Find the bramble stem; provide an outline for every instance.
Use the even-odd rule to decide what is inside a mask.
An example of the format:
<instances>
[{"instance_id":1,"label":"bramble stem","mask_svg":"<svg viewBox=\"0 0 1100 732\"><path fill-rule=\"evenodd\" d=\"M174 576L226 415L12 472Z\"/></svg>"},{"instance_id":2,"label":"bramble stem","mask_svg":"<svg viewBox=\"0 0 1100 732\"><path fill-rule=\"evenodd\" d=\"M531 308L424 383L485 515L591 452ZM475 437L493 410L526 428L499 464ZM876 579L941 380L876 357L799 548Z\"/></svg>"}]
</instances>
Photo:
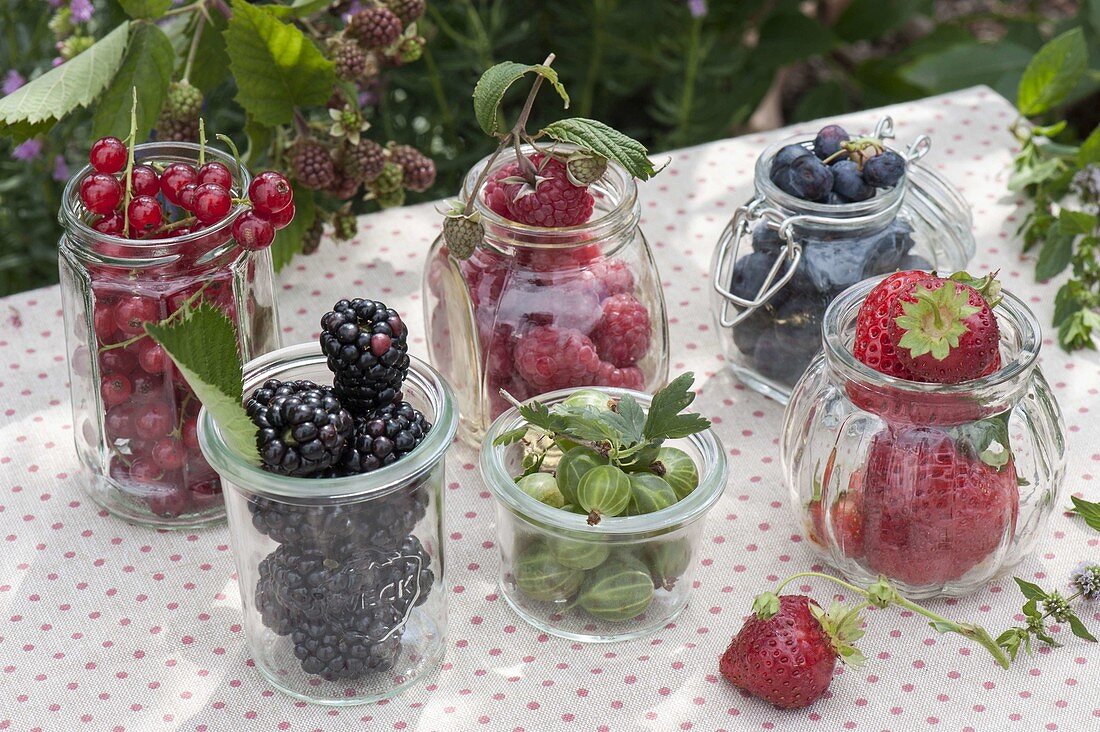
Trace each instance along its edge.
<instances>
[{"instance_id":1,"label":"bramble stem","mask_svg":"<svg viewBox=\"0 0 1100 732\"><path fill-rule=\"evenodd\" d=\"M206 21L206 14L200 11L197 15L195 31L193 33L188 54L182 76L182 81L189 83L189 76L192 70L196 55L198 46L201 39Z\"/></svg>"}]
</instances>

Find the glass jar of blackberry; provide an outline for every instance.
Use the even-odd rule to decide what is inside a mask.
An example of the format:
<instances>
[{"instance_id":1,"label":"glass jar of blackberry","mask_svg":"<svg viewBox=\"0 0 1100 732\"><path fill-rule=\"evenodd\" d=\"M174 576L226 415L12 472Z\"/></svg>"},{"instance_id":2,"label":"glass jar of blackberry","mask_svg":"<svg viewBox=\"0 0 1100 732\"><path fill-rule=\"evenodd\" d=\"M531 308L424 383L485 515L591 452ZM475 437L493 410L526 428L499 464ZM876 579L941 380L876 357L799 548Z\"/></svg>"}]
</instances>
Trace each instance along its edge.
<instances>
[{"instance_id":1,"label":"glass jar of blackberry","mask_svg":"<svg viewBox=\"0 0 1100 732\"><path fill-rule=\"evenodd\" d=\"M445 477L445 456L458 426L452 391L432 368L418 359L410 358L396 410L386 421L401 422L407 416L418 428L414 446L396 460L377 465L363 465L363 444L349 442L336 469L285 459L274 465L263 450L260 464L235 451L209 412L201 412L198 427L201 449L222 480L250 654L260 672L281 691L312 703L338 705L370 703L393 695L437 669L445 648L446 620L442 494ZM253 421L268 422L257 415L253 401L277 409L281 387L292 399L313 400L343 414L333 425L351 420L326 384L332 377L327 357L311 342L269 353L244 365L244 389ZM371 424L355 425L356 433L371 434ZM398 446L405 438L383 430ZM306 457L306 443L299 441L296 450ZM307 428L313 435L324 435L324 429Z\"/></svg>"},{"instance_id":2,"label":"glass jar of blackberry","mask_svg":"<svg viewBox=\"0 0 1100 732\"><path fill-rule=\"evenodd\" d=\"M718 242L713 263L713 308L723 348L732 371L750 387L785 404L795 384L821 346L821 319L829 302L847 287L866 278L902 269L955 270L963 268L974 252L970 209L957 190L934 170L918 162L931 148L928 136L921 136L903 153L896 152L883 142L893 137L893 121L886 116L869 137L855 137L836 125L825 126L815 138L795 137L771 145L762 152L755 163L753 199L737 209Z\"/></svg>"},{"instance_id":3,"label":"glass jar of blackberry","mask_svg":"<svg viewBox=\"0 0 1100 732\"><path fill-rule=\"evenodd\" d=\"M461 199L470 200L484 230L483 239L462 252L450 250L442 234L433 245L425 272L424 300L431 358L459 394L464 438L476 445L492 420L510 406L499 393L502 388L521 400L556 389L594 385L650 391L666 380L668 364L668 325L660 279L649 246L639 225L640 211L635 178L612 160L587 183L579 186L563 162L574 148L556 143L551 156L524 145L522 152L538 170L546 202L523 195L516 155L511 149L478 162L466 176ZM488 165L489 169L481 186L478 180Z\"/></svg>"},{"instance_id":4,"label":"glass jar of blackberry","mask_svg":"<svg viewBox=\"0 0 1100 732\"><path fill-rule=\"evenodd\" d=\"M70 371L74 438L92 499L124 520L166 528L195 527L225 518L219 479L200 452L195 435L200 403L165 351L146 334L144 325L177 318L203 301L214 304L236 324L242 355L247 359L279 347L272 263L267 246L280 224L260 220L261 204L242 203L253 182L248 170L220 150L186 143L152 143L134 146L130 190L115 175L124 176L128 149L117 138L103 138L92 147L92 164L73 176L65 190L59 215L64 231L59 243L59 267ZM289 185L283 180L276 195L286 200L278 216L293 216ZM266 180L259 189L275 188Z\"/></svg>"}]
</instances>

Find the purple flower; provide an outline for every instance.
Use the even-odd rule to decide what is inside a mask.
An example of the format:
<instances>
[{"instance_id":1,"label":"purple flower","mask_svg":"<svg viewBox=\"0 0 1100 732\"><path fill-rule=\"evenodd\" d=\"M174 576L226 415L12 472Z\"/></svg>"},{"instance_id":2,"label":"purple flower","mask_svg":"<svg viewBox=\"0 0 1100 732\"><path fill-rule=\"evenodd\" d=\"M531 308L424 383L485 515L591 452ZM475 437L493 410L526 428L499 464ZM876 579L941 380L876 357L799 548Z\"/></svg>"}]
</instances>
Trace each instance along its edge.
<instances>
[{"instance_id":1,"label":"purple flower","mask_svg":"<svg viewBox=\"0 0 1100 732\"><path fill-rule=\"evenodd\" d=\"M1071 574L1071 581L1073 585L1081 594L1085 598L1089 600L1094 600L1100 598L1100 564L1089 564L1085 562L1080 562Z\"/></svg>"},{"instance_id":2,"label":"purple flower","mask_svg":"<svg viewBox=\"0 0 1100 732\"><path fill-rule=\"evenodd\" d=\"M67 180L70 176L70 170L63 155L57 155L54 159L52 174L52 178L56 181L63 182Z\"/></svg>"},{"instance_id":3,"label":"purple flower","mask_svg":"<svg viewBox=\"0 0 1100 732\"><path fill-rule=\"evenodd\" d=\"M695 18L701 18L706 16L708 11L706 0L688 0L687 4L690 14Z\"/></svg>"},{"instance_id":4,"label":"purple flower","mask_svg":"<svg viewBox=\"0 0 1100 732\"><path fill-rule=\"evenodd\" d=\"M70 5L70 9L72 20L76 23L84 23L91 19L94 12L94 8L90 0L71 0Z\"/></svg>"},{"instance_id":5,"label":"purple flower","mask_svg":"<svg viewBox=\"0 0 1100 732\"><path fill-rule=\"evenodd\" d=\"M59 56L52 59L51 63L52 67L56 67L62 65L65 61L65 59Z\"/></svg>"},{"instance_id":6,"label":"purple flower","mask_svg":"<svg viewBox=\"0 0 1100 732\"><path fill-rule=\"evenodd\" d=\"M16 70L12 69L5 74L1 89L4 95L9 95L18 89L26 83L25 78Z\"/></svg>"},{"instance_id":7,"label":"purple flower","mask_svg":"<svg viewBox=\"0 0 1100 732\"><path fill-rule=\"evenodd\" d=\"M12 157L17 160L27 161L37 159L41 154L43 145L41 141L36 139L30 139L17 146L12 152Z\"/></svg>"}]
</instances>

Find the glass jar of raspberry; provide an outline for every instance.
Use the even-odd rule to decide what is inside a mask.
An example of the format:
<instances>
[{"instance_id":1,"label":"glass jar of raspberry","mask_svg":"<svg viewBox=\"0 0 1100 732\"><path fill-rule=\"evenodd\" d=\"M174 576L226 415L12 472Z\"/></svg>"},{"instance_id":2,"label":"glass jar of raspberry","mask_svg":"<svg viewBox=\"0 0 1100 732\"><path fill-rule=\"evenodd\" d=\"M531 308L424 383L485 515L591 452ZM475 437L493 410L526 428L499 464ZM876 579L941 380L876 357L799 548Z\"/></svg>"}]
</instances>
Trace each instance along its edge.
<instances>
[{"instance_id":1,"label":"glass jar of raspberry","mask_svg":"<svg viewBox=\"0 0 1100 732\"><path fill-rule=\"evenodd\" d=\"M484 242L464 261L453 256L441 235L432 246L425 274L424 299L431 358L459 395L463 437L476 445L492 420L511 406L500 390L522 400L557 389L593 385L651 391L666 380L668 365L668 327L661 284L648 242L639 225L640 211L635 180L612 160L601 178L589 186L591 213L582 224L558 228L527 225L510 219L501 201L504 179L516 173L515 154L510 152L481 160L466 176L461 199L472 198L485 230ZM485 184L474 190L484 167L492 166ZM568 146L557 145L554 152L568 154ZM523 153L539 159L528 146Z\"/></svg>"},{"instance_id":2,"label":"glass jar of raspberry","mask_svg":"<svg viewBox=\"0 0 1100 732\"><path fill-rule=\"evenodd\" d=\"M721 236L714 255L712 298L717 327L730 368L746 385L785 404L793 386L821 347L820 332L825 307L842 291L865 278L905 269L936 269L950 272L964 268L974 251L969 207L955 188L931 168L918 162L930 149L929 138L922 136L906 152L906 172L899 183L865 200L848 203L827 203L804 200L778 188L769 175L774 157L783 148L794 143L812 151L813 141L804 136L785 139L766 148L755 162L753 199L737 209ZM883 118L873 137L892 137L892 120Z\"/></svg>"},{"instance_id":3,"label":"glass jar of raspberry","mask_svg":"<svg viewBox=\"0 0 1100 732\"><path fill-rule=\"evenodd\" d=\"M186 309L208 301L223 311L237 325L242 356L250 358L278 347L278 325L270 250L245 252L231 236L232 223L245 208L236 204L219 222L182 234L167 231L163 238L127 239L94 231L80 202L80 182L92 172L89 166L75 175L66 186L59 215L64 231L59 243L59 267L70 371L74 438L90 496L108 511L128 521L168 528L195 527L225 518L220 481L199 450L195 429L200 403L167 354L144 332L145 323L180 317ZM197 164L200 147L185 143L149 143L135 147L135 161L156 167L177 162ZM233 175L232 191L237 197L249 187L250 175L229 156L208 148L205 159L223 163Z\"/></svg>"},{"instance_id":4,"label":"glass jar of raspberry","mask_svg":"<svg viewBox=\"0 0 1100 732\"><path fill-rule=\"evenodd\" d=\"M1008 292L995 308L1000 332L1001 368L984 377L955 384L924 383L886 376L857 360L852 351L859 307L880 277L854 286L834 300L824 314L823 350L794 389L785 416L780 448L792 508L811 546L830 564L854 582L870 583L883 574L909 597L968 594L1015 565L1034 548L1051 514L1057 509L1066 459L1061 412L1037 363L1042 337L1038 321L1022 301Z\"/></svg>"}]
</instances>

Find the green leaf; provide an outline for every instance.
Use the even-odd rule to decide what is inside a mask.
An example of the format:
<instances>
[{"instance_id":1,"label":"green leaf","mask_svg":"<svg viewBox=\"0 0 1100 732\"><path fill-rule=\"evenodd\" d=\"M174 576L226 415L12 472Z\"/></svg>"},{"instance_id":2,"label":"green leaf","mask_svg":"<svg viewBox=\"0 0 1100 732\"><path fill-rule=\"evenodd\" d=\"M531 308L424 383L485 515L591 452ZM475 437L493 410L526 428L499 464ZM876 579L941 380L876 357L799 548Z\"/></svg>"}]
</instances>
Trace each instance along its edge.
<instances>
[{"instance_id":1,"label":"green leaf","mask_svg":"<svg viewBox=\"0 0 1100 732\"><path fill-rule=\"evenodd\" d=\"M497 437L493 444L499 446L505 446L519 442L523 440L528 432L528 427L524 426L504 433Z\"/></svg>"},{"instance_id":2,"label":"green leaf","mask_svg":"<svg viewBox=\"0 0 1100 732\"><path fill-rule=\"evenodd\" d=\"M509 61L505 61L497 64L486 70L478 80L473 93L473 102L476 119L485 133L494 136L501 132L502 117L500 113L500 106L505 94L513 84L528 73L534 73L551 83L568 108L570 100L554 69L541 64L530 65Z\"/></svg>"},{"instance_id":3,"label":"green leaf","mask_svg":"<svg viewBox=\"0 0 1100 732\"><path fill-rule=\"evenodd\" d=\"M646 415L635 399L629 395L625 395L619 400L616 411L605 413L605 419L617 429L620 435L621 442L626 445L637 444L645 439L643 430L646 419Z\"/></svg>"},{"instance_id":4,"label":"green leaf","mask_svg":"<svg viewBox=\"0 0 1100 732\"><path fill-rule=\"evenodd\" d=\"M1063 271L1069 264L1072 258L1073 245L1076 235L1063 230L1060 222L1057 226L1052 227L1047 238L1043 243L1038 258L1035 275L1037 280L1047 280Z\"/></svg>"},{"instance_id":5,"label":"green leaf","mask_svg":"<svg viewBox=\"0 0 1100 732\"><path fill-rule=\"evenodd\" d=\"M78 108L86 107L107 87L120 65L127 46L130 23L124 22L88 49L67 62L43 74L0 100L0 133L5 134L25 132L29 130L43 131Z\"/></svg>"},{"instance_id":6,"label":"green leaf","mask_svg":"<svg viewBox=\"0 0 1100 732\"><path fill-rule=\"evenodd\" d=\"M135 19L153 19L160 18L172 6L172 0L118 0L126 14Z\"/></svg>"},{"instance_id":7,"label":"green leaf","mask_svg":"<svg viewBox=\"0 0 1100 732\"><path fill-rule=\"evenodd\" d=\"M137 88L137 142L143 141L154 126L165 100L175 60L172 44L164 32L156 25L149 23L134 24L125 57L111 84L95 106L92 125L92 135L96 138L112 135L124 140L130 131L132 99L132 88Z\"/></svg>"},{"instance_id":8,"label":"green leaf","mask_svg":"<svg viewBox=\"0 0 1100 732\"><path fill-rule=\"evenodd\" d=\"M246 118L244 129L248 143L244 158L247 165L255 166L267 150L272 140L273 133L271 128L258 123L250 118Z\"/></svg>"},{"instance_id":9,"label":"green leaf","mask_svg":"<svg viewBox=\"0 0 1100 732\"><path fill-rule=\"evenodd\" d=\"M1011 175L1008 182L1008 188L1012 191L1019 191L1030 185L1042 183L1058 176L1064 168L1064 163L1059 159L1053 157L1035 164L1025 166Z\"/></svg>"},{"instance_id":10,"label":"green leaf","mask_svg":"<svg viewBox=\"0 0 1100 732\"><path fill-rule=\"evenodd\" d=\"M1073 634L1077 637L1090 642L1097 642L1097 638L1088 630L1084 624L1076 614L1070 614L1067 619Z\"/></svg>"},{"instance_id":11,"label":"green leaf","mask_svg":"<svg viewBox=\"0 0 1100 732\"><path fill-rule=\"evenodd\" d=\"M781 11L772 14L760 25L759 34L760 38L753 55L754 62L765 65L772 70L809 57L826 53L840 45L840 39L821 22L794 11Z\"/></svg>"},{"instance_id":12,"label":"green leaf","mask_svg":"<svg viewBox=\"0 0 1100 732\"><path fill-rule=\"evenodd\" d=\"M1054 314L1052 320L1053 326L1059 326L1076 310L1080 309L1082 305L1078 297L1078 293L1081 288L1081 283L1071 280L1062 285L1056 294L1054 304Z\"/></svg>"},{"instance_id":13,"label":"green leaf","mask_svg":"<svg viewBox=\"0 0 1100 732\"><path fill-rule=\"evenodd\" d=\"M987 84L1007 73L1019 71L1026 67L1032 56L1031 51L1023 46L1006 42L982 44L976 42L953 46L936 53L919 58L899 70L901 77L930 92L950 91L978 84Z\"/></svg>"},{"instance_id":14,"label":"green leaf","mask_svg":"<svg viewBox=\"0 0 1100 732\"><path fill-rule=\"evenodd\" d=\"M1087 61L1087 50L1082 29L1076 27L1056 37L1044 45L1030 61L1019 83L1017 95L1017 105L1022 115L1033 116L1045 112L1065 100L1079 82L1086 69Z\"/></svg>"},{"instance_id":15,"label":"green leaf","mask_svg":"<svg viewBox=\"0 0 1100 732\"><path fill-rule=\"evenodd\" d=\"M243 393L242 370L236 330L225 314L208 302L203 302L180 319L156 324L148 323L145 327L147 333L162 346L182 373L200 401L212 415L229 445L250 460L257 460L256 428L247 415L242 404Z\"/></svg>"},{"instance_id":16,"label":"green leaf","mask_svg":"<svg viewBox=\"0 0 1100 732\"><path fill-rule=\"evenodd\" d=\"M697 413L679 414L695 400L695 393L690 389L694 382L694 373L687 372L674 379L669 385L659 391L653 396L644 429L646 439L677 439L705 430L710 426L710 422Z\"/></svg>"},{"instance_id":17,"label":"green leaf","mask_svg":"<svg viewBox=\"0 0 1100 732\"><path fill-rule=\"evenodd\" d=\"M1089 527L1100 532L1100 502L1091 502L1075 496L1071 496L1071 501L1073 504L1073 512L1081 516Z\"/></svg>"},{"instance_id":18,"label":"green leaf","mask_svg":"<svg viewBox=\"0 0 1100 732\"><path fill-rule=\"evenodd\" d=\"M653 163L648 157L646 148L639 142L599 121L582 118L567 118L550 124L540 132L560 142L572 143L618 163L633 176L646 181L658 172Z\"/></svg>"},{"instance_id":19,"label":"green leaf","mask_svg":"<svg viewBox=\"0 0 1100 732\"><path fill-rule=\"evenodd\" d=\"M853 0L844 10L835 23L834 30L843 39L850 42L864 40L876 39L888 32L902 25L917 11L931 4L923 0Z\"/></svg>"},{"instance_id":20,"label":"green leaf","mask_svg":"<svg viewBox=\"0 0 1100 732\"><path fill-rule=\"evenodd\" d=\"M1087 8L1082 8L1082 14L1086 15L1089 23L1095 33L1100 34L1100 0L1087 0Z\"/></svg>"},{"instance_id":21,"label":"green leaf","mask_svg":"<svg viewBox=\"0 0 1100 732\"><path fill-rule=\"evenodd\" d=\"M224 32L228 25L226 17L221 12L211 12L205 24L197 47L189 81L204 94L209 94L223 82L229 73L229 59Z\"/></svg>"},{"instance_id":22,"label":"green leaf","mask_svg":"<svg viewBox=\"0 0 1100 732\"><path fill-rule=\"evenodd\" d=\"M1059 341L1061 346L1067 350L1074 350L1084 348L1096 349L1096 345L1094 339L1100 330L1100 315L1087 308L1083 308L1072 313L1059 327Z\"/></svg>"},{"instance_id":23,"label":"green leaf","mask_svg":"<svg viewBox=\"0 0 1100 732\"><path fill-rule=\"evenodd\" d=\"M1090 233L1097 227L1098 219L1097 215L1065 208L1060 211L1058 219L1060 228L1064 233L1077 235Z\"/></svg>"},{"instance_id":24,"label":"green leaf","mask_svg":"<svg viewBox=\"0 0 1100 732\"><path fill-rule=\"evenodd\" d=\"M289 225L278 232L271 248L271 254L274 268L277 273L292 260L294 256L302 251L305 234L313 224L317 214L313 191L300 185L294 185L294 194L295 216Z\"/></svg>"},{"instance_id":25,"label":"green leaf","mask_svg":"<svg viewBox=\"0 0 1100 732\"><path fill-rule=\"evenodd\" d=\"M335 78L334 66L298 28L280 21L268 6L255 6L244 0L233 0L233 14L225 34L226 47L238 89L236 99L257 122L270 126L288 123L292 120L295 107L321 106L330 97Z\"/></svg>"},{"instance_id":26,"label":"green leaf","mask_svg":"<svg viewBox=\"0 0 1100 732\"><path fill-rule=\"evenodd\" d=\"M1079 148L1077 156L1077 163L1079 167L1083 167L1089 164L1096 163L1100 163L1100 125L1098 125L1082 143Z\"/></svg>"},{"instance_id":27,"label":"green leaf","mask_svg":"<svg viewBox=\"0 0 1100 732\"><path fill-rule=\"evenodd\" d=\"M791 121L807 121L841 114L849 110L848 99L843 85L834 81L827 81L817 84L802 95L792 114Z\"/></svg>"},{"instance_id":28,"label":"green leaf","mask_svg":"<svg viewBox=\"0 0 1100 732\"><path fill-rule=\"evenodd\" d=\"M1048 595L1042 588L1035 584L1021 579L1017 577L1013 578L1018 585L1023 595L1029 599L1045 599Z\"/></svg>"}]
</instances>

